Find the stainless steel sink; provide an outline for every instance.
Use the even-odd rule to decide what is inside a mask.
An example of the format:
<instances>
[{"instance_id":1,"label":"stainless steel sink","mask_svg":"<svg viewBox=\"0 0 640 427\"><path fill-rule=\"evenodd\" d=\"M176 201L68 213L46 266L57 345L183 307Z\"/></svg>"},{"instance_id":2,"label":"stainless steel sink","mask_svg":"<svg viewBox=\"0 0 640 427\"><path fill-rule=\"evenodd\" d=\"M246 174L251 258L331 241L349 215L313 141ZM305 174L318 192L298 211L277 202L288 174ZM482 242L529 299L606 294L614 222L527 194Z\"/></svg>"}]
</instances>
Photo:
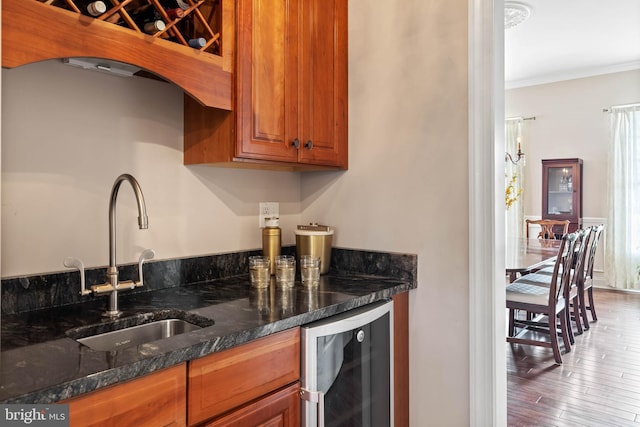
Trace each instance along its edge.
<instances>
[{"instance_id":1,"label":"stainless steel sink","mask_svg":"<svg viewBox=\"0 0 640 427\"><path fill-rule=\"evenodd\" d=\"M77 327L66 331L68 337L92 349L99 351L117 351L173 337L177 335L188 333L215 324L214 320L200 315L179 310L166 309L158 311L138 314L134 316L122 318L112 321Z\"/></svg>"},{"instance_id":2,"label":"stainless steel sink","mask_svg":"<svg viewBox=\"0 0 640 427\"><path fill-rule=\"evenodd\" d=\"M180 319L165 319L130 327L114 331L77 339L75 340L86 346L98 351L115 351L167 338L200 329L201 327Z\"/></svg>"}]
</instances>

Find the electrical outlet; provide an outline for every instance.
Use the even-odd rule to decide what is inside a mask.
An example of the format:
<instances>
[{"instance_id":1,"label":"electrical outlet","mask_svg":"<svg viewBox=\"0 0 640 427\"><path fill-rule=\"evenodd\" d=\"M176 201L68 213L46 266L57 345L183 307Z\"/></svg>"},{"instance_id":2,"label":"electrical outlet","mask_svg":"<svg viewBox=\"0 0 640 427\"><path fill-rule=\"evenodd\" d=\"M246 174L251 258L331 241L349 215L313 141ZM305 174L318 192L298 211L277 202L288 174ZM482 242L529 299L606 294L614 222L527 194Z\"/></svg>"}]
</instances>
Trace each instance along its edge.
<instances>
[{"instance_id":1,"label":"electrical outlet","mask_svg":"<svg viewBox=\"0 0 640 427\"><path fill-rule=\"evenodd\" d=\"M259 202L259 227L262 228L265 226L265 218L279 217L279 202Z\"/></svg>"}]
</instances>

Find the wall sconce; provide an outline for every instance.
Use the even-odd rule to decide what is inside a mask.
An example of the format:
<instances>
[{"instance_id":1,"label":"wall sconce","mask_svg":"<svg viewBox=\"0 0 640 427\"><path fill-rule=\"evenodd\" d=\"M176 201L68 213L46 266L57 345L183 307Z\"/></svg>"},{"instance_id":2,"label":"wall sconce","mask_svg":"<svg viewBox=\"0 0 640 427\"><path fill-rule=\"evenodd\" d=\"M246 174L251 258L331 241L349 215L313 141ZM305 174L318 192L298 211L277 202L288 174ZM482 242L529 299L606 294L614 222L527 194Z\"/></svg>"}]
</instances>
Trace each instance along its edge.
<instances>
[{"instance_id":1,"label":"wall sconce","mask_svg":"<svg viewBox=\"0 0 640 427\"><path fill-rule=\"evenodd\" d=\"M506 152L505 153L505 163L506 161L510 161L516 166L521 159L523 163L523 166L526 162L525 155L521 150L521 146L520 139L518 136L517 142L517 146L518 150L515 159L514 159L510 153Z\"/></svg>"}]
</instances>

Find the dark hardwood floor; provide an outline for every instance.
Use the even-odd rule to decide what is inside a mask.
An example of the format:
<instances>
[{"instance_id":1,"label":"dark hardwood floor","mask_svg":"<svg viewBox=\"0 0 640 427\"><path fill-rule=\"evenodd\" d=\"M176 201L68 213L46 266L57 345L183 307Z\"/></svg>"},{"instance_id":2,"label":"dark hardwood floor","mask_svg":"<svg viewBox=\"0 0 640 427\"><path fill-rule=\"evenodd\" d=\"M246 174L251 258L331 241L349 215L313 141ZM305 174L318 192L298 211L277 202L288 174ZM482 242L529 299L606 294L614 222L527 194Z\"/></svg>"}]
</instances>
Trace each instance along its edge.
<instances>
[{"instance_id":1,"label":"dark hardwood floor","mask_svg":"<svg viewBox=\"0 0 640 427\"><path fill-rule=\"evenodd\" d=\"M507 398L509 426L592 426L596 427L623 426L640 427L640 293L630 293L596 289L594 295L598 321L590 324L591 328L575 338L576 342L569 353L563 353L563 365L555 365L551 349L513 344L507 344Z\"/></svg>"}]
</instances>

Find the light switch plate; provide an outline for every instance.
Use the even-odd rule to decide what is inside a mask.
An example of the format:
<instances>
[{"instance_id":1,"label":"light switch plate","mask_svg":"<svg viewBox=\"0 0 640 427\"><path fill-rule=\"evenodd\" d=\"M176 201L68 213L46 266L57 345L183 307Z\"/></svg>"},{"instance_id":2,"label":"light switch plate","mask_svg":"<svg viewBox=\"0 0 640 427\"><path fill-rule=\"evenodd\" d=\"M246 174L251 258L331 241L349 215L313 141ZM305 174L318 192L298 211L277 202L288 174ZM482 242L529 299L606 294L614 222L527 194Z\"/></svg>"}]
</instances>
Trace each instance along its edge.
<instances>
[{"instance_id":1,"label":"light switch plate","mask_svg":"<svg viewBox=\"0 0 640 427\"><path fill-rule=\"evenodd\" d=\"M279 217L279 202L259 202L259 227L262 228L265 226L265 218Z\"/></svg>"}]
</instances>

